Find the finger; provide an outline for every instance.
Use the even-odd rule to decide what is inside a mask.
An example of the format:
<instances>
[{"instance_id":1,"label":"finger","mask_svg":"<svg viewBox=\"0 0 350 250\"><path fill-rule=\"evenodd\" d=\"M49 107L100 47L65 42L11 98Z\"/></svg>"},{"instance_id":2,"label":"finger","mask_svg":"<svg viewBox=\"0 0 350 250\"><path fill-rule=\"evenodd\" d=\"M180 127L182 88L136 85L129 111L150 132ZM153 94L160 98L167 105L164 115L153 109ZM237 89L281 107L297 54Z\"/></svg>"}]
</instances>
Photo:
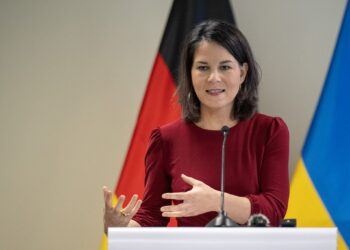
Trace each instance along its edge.
<instances>
[{"instance_id":1,"label":"finger","mask_svg":"<svg viewBox=\"0 0 350 250\"><path fill-rule=\"evenodd\" d=\"M142 203L142 200L138 200L135 205L132 209L130 213L131 218L136 214L140 207Z\"/></svg>"},{"instance_id":2,"label":"finger","mask_svg":"<svg viewBox=\"0 0 350 250\"><path fill-rule=\"evenodd\" d=\"M130 213L133 208L138 200L138 195L134 194L131 199L127 206L123 209L125 212L126 213Z\"/></svg>"},{"instance_id":3,"label":"finger","mask_svg":"<svg viewBox=\"0 0 350 250\"><path fill-rule=\"evenodd\" d=\"M105 205L105 209L109 209L113 208L112 203L112 193L105 185L103 188L104 195Z\"/></svg>"},{"instance_id":4,"label":"finger","mask_svg":"<svg viewBox=\"0 0 350 250\"><path fill-rule=\"evenodd\" d=\"M192 186L193 186L199 183L200 181L192 177L187 176L184 174L182 174L181 177L184 181L185 182L191 185Z\"/></svg>"},{"instance_id":5,"label":"finger","mask_svg":"<svg viewBox=\"0 0 350 250\"><path fill-rule=\"evenodd\" d=\"M120 195L122 196L119 196L117 204L115 208L115 210L119 212L122 208L123 206L123 204L125 200L125 196L124 195Z\"/></svg>"},{"instance_id":6,"label":"finger","mask_svg":"<svg viewBox=\"0 0 350 250\"><path fill-rule=\"evenodd\" d=\"M162 215L164 217L186 217L183 212L179 211L177 212L163 212Z\"/></svg>"},{"instance_id":7,"label":"finger","mask_svg":"<svg viewBox=\"0 0 350 250\"><path fill-rule=\"evenodd\" d=\"M164 193L162 196L163 199L181 200L185 200L186 196L186 192L177 192L173 193Z\"/></svg>"},{"instance_id":8,"label":"finger","mask_svg":"<svg viewBox=\"0 0 350 250\"><path fill-rule=\"evenodd\" d=\"M165 206L161 207L160 211L163 212L176 212L185 211L185 208L184 203L182 203L177 205L173 205Z\"/></svg>"}]
</instances>

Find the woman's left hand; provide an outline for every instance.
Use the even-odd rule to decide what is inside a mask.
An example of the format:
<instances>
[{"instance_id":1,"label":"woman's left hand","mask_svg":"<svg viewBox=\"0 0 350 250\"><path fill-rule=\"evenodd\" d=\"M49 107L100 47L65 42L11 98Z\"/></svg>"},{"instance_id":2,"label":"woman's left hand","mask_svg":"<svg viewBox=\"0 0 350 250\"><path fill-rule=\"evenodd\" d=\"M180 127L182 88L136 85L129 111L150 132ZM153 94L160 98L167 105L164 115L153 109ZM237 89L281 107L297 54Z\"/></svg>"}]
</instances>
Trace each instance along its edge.
<instances>
[{"instance_id":1,"label":"woman's left hand","mask_svg":"<svg viewBox=\"0 0 350 250\"><path fill-rule=\"evenodd\" d=\"M219 211L220 203L220 192L212 188L201 181L195 179L182 174L181 177L184 181L192 186L192 189L186 192L164 193L162 196L163 199L177 200L181 200L184 202L177 205L173 205L165 206L161 207L162 216L167 217L187 217L194 216L208 212L213 211Z\"/></svg>"}]
</instances>

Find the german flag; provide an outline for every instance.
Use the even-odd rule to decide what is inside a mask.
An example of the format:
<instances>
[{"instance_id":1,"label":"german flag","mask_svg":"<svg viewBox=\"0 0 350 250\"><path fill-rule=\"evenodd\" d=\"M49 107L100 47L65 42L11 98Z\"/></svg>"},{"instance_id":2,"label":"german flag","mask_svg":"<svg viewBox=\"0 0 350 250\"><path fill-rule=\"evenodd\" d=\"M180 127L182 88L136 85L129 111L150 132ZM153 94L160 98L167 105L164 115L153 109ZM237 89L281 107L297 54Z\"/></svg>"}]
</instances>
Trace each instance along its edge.
<instances>
[{"instance_id":1,"label":"german flag","mask_svg":"<svg viewBox=\"0 0 350 250\"><path fill-rule=\"evenodd\" d=\"M177 84L177 75L181 46L187 33L197 24L205 20L210 19L224 20L231 23L235 23L231 6L228 0L175 0L172 5L171 9L158 53L157 53L153 67L133 134L125 161L115 191L115 197L124 194L129 200L133 194L138 194L142 200L144 185L144 158L146 151L150 134L152 129L177 119L180 117L180 108L175 97L175 92ZM104 236L101 249L107 249L106 237Z\"/></svg>"}]
</instances>

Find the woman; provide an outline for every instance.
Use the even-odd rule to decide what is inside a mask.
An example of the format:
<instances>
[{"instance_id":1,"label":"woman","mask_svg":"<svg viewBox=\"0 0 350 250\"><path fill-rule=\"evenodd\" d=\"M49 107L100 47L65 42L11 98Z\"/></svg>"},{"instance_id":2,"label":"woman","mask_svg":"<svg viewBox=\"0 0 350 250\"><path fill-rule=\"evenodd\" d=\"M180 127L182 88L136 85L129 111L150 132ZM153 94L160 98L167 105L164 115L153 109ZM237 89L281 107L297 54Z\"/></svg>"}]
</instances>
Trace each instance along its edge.
<instances>
[{"instance_id":1,"label":"woman","mask_svg":"<svg viewBox=\"0 0 350 250\"><path fill-rule=\"evenodd\" d=\"M259 80L258 70L247 40L238 29L224 22L210 20L197 25L193 30L184 45L180 68L180 80L177 92L184 118L156 129L152 132L149 147L145 159L146 171L144 201L139 200L135 194L126 207L122 208L125 197L120 195L118 204L113 208L111 204L112 192L104 187L106 208L104 218L106 231L108 226L166 226L170 217L176 217L179 226L204 226L215 217L220 208L220 173L222 134L220 130L225 125L231 128L226 142L225 203L225 210L230 218L240 224L246 224L251 215L261 213L268 217L272 226L277 226L287 210L289 191L288 169L289 147L289 137L288 128L281 118L270 117L257 112L257 91Z\"/></svg>"}]
</instances>

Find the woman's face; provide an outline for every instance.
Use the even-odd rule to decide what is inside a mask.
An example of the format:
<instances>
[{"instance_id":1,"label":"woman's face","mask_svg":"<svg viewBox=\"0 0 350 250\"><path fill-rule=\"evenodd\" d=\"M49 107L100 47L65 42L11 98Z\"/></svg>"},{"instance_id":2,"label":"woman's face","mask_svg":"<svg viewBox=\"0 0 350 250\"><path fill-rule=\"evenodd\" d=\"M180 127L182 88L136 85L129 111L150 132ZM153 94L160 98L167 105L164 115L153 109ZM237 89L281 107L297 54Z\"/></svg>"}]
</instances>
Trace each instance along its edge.
<instances>
[{"instance_id":1,"label":"woman's face","mask_svg":"<svg viewBox=\"0 0 350 250\"><path fill-rule=\"evenodd\" d=\"M244 80L249 66L245 63L241 67L237 61L225 48L214 42L202 41L195 50L191 72L193 87L201 105L201 115L204 112L223 112L229 115L233 106L234 100L239 90L240 86Z\"/></svg>"}]
</instances>

